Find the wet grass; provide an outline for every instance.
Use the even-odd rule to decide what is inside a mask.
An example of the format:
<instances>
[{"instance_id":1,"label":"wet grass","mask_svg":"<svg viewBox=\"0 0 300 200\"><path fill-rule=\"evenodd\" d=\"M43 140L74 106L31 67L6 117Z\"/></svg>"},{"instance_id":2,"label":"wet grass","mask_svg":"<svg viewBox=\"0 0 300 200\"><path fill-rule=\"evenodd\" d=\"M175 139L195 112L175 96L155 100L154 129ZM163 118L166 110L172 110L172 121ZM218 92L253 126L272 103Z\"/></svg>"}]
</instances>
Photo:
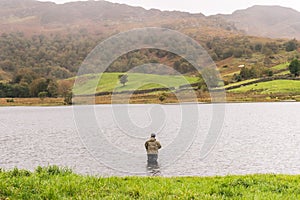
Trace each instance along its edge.
<instances>
[{"instance_id":1,"label":"wet grass","mask_svg":"<svg viewBox=\"0 0 300 200\"><path fill-rule=\"evenodd\" d=\"M170 178L158 177L112 177L106 178L78 175L73 173L68 169L52 166L44 168L39 167L33 172L22 170L14 169L10 171L0 171L0 199L98 199L300 199L300 176L276 175L257 175L237 176L215 177L174 177Z\"/></svg>"}]
</instances>

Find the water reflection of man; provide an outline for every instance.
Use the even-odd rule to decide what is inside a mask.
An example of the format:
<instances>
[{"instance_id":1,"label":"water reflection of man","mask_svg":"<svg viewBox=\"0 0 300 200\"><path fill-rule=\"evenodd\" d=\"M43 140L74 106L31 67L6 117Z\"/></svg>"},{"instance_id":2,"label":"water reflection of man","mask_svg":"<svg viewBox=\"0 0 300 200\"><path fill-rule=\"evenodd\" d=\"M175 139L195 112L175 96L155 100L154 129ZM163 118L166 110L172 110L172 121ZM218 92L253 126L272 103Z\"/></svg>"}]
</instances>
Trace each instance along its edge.
<instances>
[{"instance_id":1,"label":"water reflection of man","mask_svg":"<svg viewBox=\"0 0 300 200\"><path fill-rule=\"evenodd\" d=\"M157 165L158 154L158 150L161 148L161 144L157 141L155 137L157 136L153 133L152 132L151 137L147 142L146 140L145 147L147 151L148 162L148 166L150 164Z\"/></svg>"}]
</instances>

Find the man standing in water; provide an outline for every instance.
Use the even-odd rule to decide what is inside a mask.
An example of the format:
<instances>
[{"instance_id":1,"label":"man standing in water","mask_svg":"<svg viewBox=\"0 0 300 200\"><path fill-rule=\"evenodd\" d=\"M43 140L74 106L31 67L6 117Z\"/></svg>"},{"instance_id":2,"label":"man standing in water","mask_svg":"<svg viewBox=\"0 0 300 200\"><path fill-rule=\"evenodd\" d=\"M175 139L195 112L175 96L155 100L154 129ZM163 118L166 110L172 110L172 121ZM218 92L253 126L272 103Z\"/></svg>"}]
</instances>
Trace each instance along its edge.
<instances>
[{"instance_id":1,"label":"man standing in water","mask_svg":"<svg viewBox=\"0 0 300 200\"><path fill-rule=\"evenodd\" d=\"M155 139L156 135L153 133L152 132L151 137L147 142L146 140L145 147L147 151L148 160L148 164L155 164L153 165L157 164L158 154L158 149L162 148L161 147L161 144Z\"/></svg>"}]
</instances>

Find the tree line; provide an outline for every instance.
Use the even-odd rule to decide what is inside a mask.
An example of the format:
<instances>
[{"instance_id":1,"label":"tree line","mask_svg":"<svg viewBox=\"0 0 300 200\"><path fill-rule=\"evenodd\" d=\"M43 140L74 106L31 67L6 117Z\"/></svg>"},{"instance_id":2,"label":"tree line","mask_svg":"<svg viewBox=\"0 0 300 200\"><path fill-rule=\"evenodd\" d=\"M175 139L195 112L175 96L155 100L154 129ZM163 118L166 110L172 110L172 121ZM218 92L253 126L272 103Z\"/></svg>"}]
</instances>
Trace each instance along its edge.
<instances>
[{"instance_id":1,"label":"tree line","mask_svg":"<svg viewBox=\"0 0 300 200\"><path fill-rule=\"evenodd\" d=\"M247 58L251 58L255 52L256 53L261 54L267 57L272 56L270 55L276 54L282 51L290 52L296 50L299 46L299 42L295 39L283 42L281 41L263 42L251 41L246 35L241 37L225 38L215 37L209 41L207 41L205 45L209 52L212 58L216 61L226 59L232 57L239 58L243 57Z\"/></svg>"}]
</instances>

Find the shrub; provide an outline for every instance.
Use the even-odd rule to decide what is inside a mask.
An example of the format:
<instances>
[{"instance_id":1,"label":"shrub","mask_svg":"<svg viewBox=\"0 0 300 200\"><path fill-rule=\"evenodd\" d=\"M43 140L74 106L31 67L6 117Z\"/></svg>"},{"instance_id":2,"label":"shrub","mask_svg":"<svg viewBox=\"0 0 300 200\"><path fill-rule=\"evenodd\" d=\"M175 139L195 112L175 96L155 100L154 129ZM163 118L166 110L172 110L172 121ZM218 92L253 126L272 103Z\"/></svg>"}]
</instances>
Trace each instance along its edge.
<instances>
[{"instance_id":1,"label":"shrub","mask_svg":"<svg viewBox=\"0 0 300 200\"><path fill-rule=\"evenodd\" d=\"M14 99L12 98L10 99L6 99L6 102L9 103L14 103Z\"/></svg>"}]
</instances>

